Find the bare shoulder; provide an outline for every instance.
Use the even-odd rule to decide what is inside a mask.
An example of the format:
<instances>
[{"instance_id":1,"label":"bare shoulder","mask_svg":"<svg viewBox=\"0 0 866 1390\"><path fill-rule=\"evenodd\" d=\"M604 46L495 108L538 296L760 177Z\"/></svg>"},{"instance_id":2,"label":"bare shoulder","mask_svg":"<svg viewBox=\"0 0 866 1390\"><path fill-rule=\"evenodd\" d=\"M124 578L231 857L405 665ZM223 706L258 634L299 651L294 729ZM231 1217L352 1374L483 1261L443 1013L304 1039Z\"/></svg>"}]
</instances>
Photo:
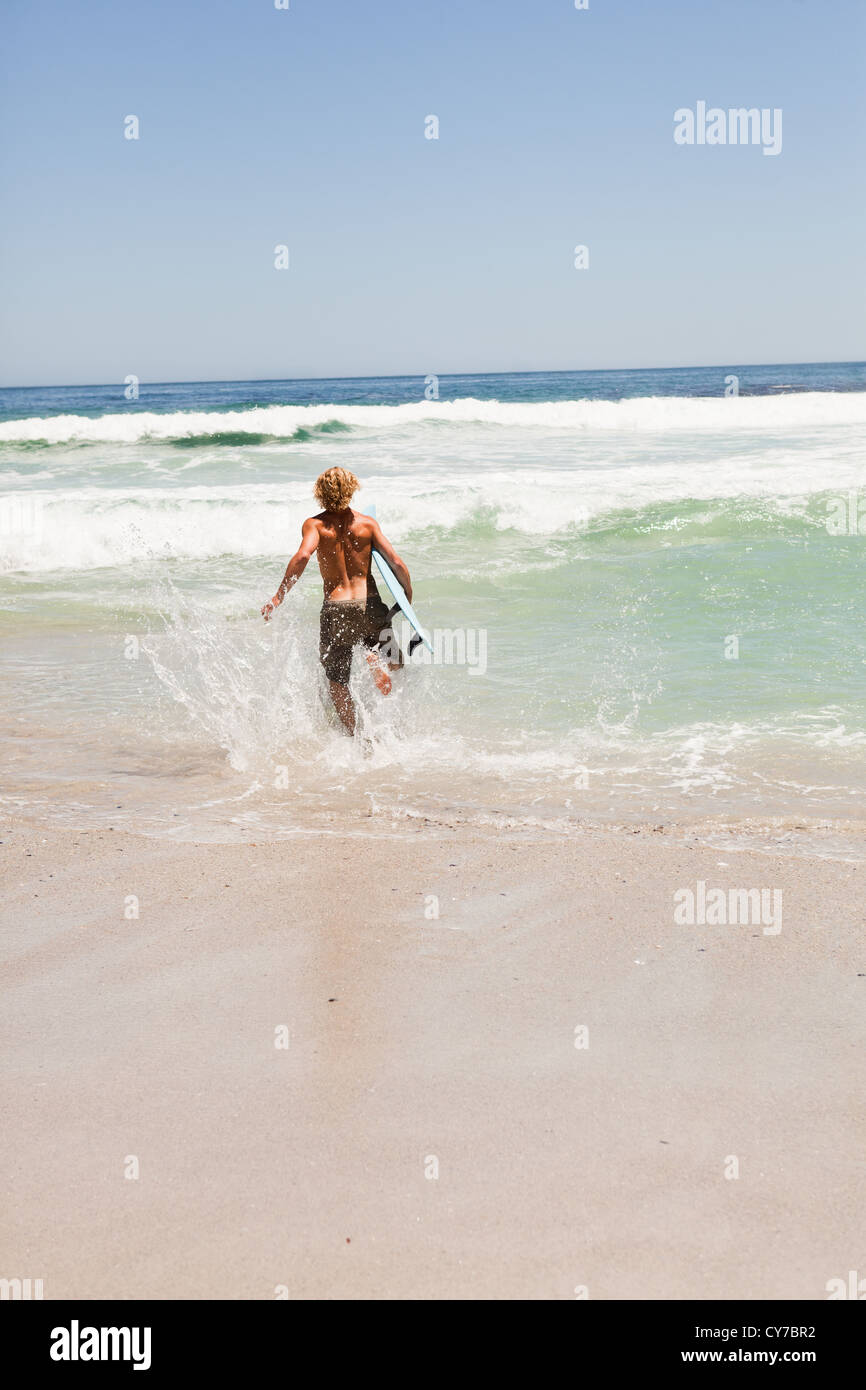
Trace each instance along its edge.
<instances>
[{"instance_id":1,"label":"bare shoulder","mask_svg":"<svg viewBox=\"0 0 866 1390\"><path fill-rule=\"evenodd\" d=\"M365 514L353 509L353 517L350 529L355 536L366 538L375 534L376 528L376 523L375 519Z\"/></svg>"},{"instance_id":2,"label":"bare shoulder","mask_svg":"<svg viewBox=\"0 0 866 1390\"><path fill-rule=\"evenodd\" d=\"M302 546L311 551L317 547L322 537L322 529L320 517L309 517L304 520L302 524Z\"/></svg>"}]
</instances>

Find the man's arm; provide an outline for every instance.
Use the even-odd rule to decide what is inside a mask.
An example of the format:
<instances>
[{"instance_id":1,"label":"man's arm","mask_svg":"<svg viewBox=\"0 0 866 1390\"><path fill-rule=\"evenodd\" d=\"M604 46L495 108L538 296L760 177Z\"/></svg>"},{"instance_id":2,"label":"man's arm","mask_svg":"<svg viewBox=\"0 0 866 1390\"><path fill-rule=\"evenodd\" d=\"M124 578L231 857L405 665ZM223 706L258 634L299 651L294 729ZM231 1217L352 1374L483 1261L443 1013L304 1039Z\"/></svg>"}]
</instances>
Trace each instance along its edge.
<instances>
[{"instance_id":1,"label":"man's arm","mask_svg":"<svg viewBox=\"0 0 866 1390\"><path fill-rule=\"evenodd\" d=\"M288 565L283 579L276 593L271 600L262 605L261 613L267 623L275 608L281 604L286 594L300 578L309 560L318 547L319 532L314 518L309 518L303 523L301 544Z\"/></svg>"},{"instance_id":2,"label":"man's arm","mask_svg":"<svg viewBox=\"0 0 866 1390\"><path fill-rule=\"evenodd\" d=\"M410 603L412 600L412 589L411 580L408 569L386 538L377 521L373 520L372 548L381 554L391 567L403 587Z\"/></svg>"}]
</instances>

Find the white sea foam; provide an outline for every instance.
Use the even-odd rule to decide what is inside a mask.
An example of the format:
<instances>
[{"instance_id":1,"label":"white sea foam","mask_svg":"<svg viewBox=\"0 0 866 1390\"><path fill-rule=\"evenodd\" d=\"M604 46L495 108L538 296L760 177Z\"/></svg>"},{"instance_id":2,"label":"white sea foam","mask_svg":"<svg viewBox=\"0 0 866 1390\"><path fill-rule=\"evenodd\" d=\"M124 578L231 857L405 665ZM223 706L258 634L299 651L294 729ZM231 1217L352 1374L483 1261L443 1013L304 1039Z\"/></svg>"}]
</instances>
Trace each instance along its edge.
<instances>
[{"instance_id":1,"label":"white sea foam","mask_svg":"<svg viewBox=\"0 0 866 1390\"><path fill-rule=\"evenodd\" d=\"M224 434L268 435L290 439L299 429L314 429L335 421L354 429L388 430L432 423L459 425L471 424L570 431L629 432L690 431L733 432L818 427L827 425L866 424L866 393L805 392L779 396L701 397L646 397L617 401L584 400L528 403L465 398L452 401L426 401L397 405L347 405L271 406L241 411L154 413L144 411L112 414L94 418L69 415L8 421L0 424L0 443L134 443L145 439L166 440Z\"/></svg>"},{"instance_id":2,"label":"white sea foam","mask_svg":"<svg viewBox=\"0 0 866 1390\"><path fill-rule=\"evenodd\" d=\"M690 500L707 503L700 517L692 517L692 524L709 525L732 504L748 511L757 526L766 514L800 519L805 533L820 523L805 516L809 496L835 487L841 492L857 486L863 471L856 458L835 460L832 481L826 459L804 456L784 470L769 462L730 461L723 473L714 460L690 461L650 469L638 466L562 469L474 471L428 478L368 476L363 497L388 499L380 513L390 535L398 542L433 525L446 532L483 514L495 528L535 536L591 527L624 512L646 513L646 509ZM16 516L24 503L39 525L3 525L0 540L0 573L96 570L149 559L287 558L299 542L301 522L312 510L309 479L303 481L165 488L75 488L0 492L0 508L11 508ZM653 520L652 528L677 535L683 521L671 516ZM555 568L556 555L546 557Z\"/></svg>"}]
</instances>

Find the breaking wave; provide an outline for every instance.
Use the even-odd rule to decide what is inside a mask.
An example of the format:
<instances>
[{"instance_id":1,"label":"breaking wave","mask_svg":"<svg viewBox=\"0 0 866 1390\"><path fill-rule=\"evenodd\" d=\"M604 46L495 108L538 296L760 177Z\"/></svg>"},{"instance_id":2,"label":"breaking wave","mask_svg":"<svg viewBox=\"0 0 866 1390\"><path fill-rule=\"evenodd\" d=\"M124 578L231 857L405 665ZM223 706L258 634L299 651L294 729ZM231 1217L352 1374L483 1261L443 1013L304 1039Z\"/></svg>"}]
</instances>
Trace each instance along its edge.
<instances>
[{"instance_id":1,"label":"breaking wave","mask_svg":"<svg viewBox=\"0 0 866 1390\"><path fill-rule=\"evenodd\" d=\"M866 392L794 392L777 396L701 397L644 397L618 401L580 400L557 402L505 402L467 398L450 401L425 401L396 405L275 405L242 410L157 413L137 410L100 416L60 415L0 422L0 444L133 444L144 440L188 443L252 443L270 441L301 441L313 432L330 433L342 430L383 430L424 425L480 425L587 432L668 432L733 432L866 424Z\"/></svg>"}]
</instances>

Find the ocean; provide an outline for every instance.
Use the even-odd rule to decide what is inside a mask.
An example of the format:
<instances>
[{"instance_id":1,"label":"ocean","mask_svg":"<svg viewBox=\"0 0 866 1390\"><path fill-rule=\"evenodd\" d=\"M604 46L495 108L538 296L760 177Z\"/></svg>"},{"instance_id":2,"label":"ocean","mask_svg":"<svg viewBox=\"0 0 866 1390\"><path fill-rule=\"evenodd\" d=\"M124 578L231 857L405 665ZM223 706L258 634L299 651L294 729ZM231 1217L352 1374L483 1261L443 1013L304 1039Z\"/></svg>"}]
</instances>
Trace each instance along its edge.
<instances>
[{"instance_id":1,"label":"ocean","mask_svg":"<svg viewBox=\"0 0 866 1390\"><path fill-rule=\"evenodd\" d=\"M447 835L464 825L527 836L579 834L586 825L652 826L712 841L859 859L866 816L866 468L866 364L847 363L602 372L149 385L69 387L0 390L0 738L3 811L180 839L264 841L313 834ZM383 701L359 661L353 676L360 737L345 738L329 708L318 663L319 578L314 561L269 626L259 616L297 545L317 474L338 463L361 477L360 510L375 502L379 520L412 572L416 609L438 642L436 662L407 666Z\"/></svg>"}]
</instances>

